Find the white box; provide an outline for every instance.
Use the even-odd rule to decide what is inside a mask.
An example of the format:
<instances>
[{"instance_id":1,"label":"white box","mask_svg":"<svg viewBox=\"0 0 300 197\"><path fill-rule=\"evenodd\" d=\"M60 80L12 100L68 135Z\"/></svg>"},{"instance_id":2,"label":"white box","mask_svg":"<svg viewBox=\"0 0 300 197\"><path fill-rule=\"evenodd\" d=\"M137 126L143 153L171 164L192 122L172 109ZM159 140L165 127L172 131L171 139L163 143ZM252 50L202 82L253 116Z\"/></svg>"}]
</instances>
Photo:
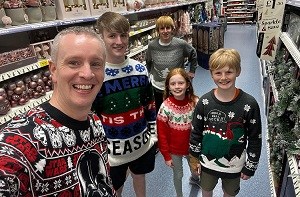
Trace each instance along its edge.
<instances>
[{"instance_id":1,"label":"white box","mask_svg":"<svg viewBox=\"0 0 300 197\"><path fill-rule=\"evenodd\" d=\"M63 20L65 19L80 18L91 16L90 11L90 7L88 1L89 0L56 0L55 2L56 6L57 18Z\"/></svg>"},{"instance_id":2,"label":"white box","mask_svg":"<svg viewBox=\"0 0 300 197\"><path fill-rule=\"evenodd\" d=\"M111 11L120 13L125 12L127 12L126 0L110 0Z\"/></svg>"},{"instance_id":3,"label":"white box","mask_svg":"<svg viewBox=\"0 0 300 197\"><path fill-rule=\"evenodd\" d=\"M88 0L90 8L91 15L94 16L99 16L108 11L111 11L111 5L110 0Z\"/></svg>"}]
</instances>

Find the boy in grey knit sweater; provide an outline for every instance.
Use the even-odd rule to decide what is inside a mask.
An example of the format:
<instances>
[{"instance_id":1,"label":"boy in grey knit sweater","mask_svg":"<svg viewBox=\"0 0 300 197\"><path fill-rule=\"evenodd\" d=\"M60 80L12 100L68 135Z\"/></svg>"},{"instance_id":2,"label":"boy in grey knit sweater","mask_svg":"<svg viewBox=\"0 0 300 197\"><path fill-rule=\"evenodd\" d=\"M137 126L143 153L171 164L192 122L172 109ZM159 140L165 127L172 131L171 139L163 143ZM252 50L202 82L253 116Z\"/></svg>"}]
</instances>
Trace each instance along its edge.
<instances>
[{"instance_id":1,"label":"boy in grey knit sweater","mask_svg":"<svg viewBox=\"0 0 300 197\"><path fill-rule=\"evenodd\" d=\"M146 64L149 72L151 76L151 81L154 88L154 94L155 98L156 108L158 110L163 100L163 92L165 88L164 85L166 77L170 71L175 68L184 68L185 59L187 58L190 64L189 76L193 79L197 64L197 54L195 49L185 41L179 38L173 37L175 27L173 19L169 16L160 16L156 22L156 30L159 34L159 37L154 40L148 45L148 49L146 55Z\"/></svg>"}]
</instances>

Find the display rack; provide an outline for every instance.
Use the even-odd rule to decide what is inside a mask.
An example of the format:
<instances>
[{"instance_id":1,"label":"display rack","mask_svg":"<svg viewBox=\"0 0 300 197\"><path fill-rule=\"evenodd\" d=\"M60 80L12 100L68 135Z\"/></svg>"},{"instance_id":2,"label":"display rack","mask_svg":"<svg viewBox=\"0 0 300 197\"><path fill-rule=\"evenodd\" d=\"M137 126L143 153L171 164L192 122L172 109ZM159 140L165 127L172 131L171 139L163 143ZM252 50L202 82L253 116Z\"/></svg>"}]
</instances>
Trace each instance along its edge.
<instances>
[{"instance_id":1,"label":"display rack","mask_svg":"<svg viewBox=\"0 0 300 197\"><path fill-rule=\"evenodd\" d=\"M291 153L287 153L287 158L288 162L287 163L289 166L290 173L287 177L292 179L293 184L295 192L295 196L300 196L300 177L299 166L296 160L296 159L295 155ZM291 38L290 36L287 32L283 32L280 34L280 38L284 45L295 62L298 66L300 69L300 52L298 48L296 46L294 42ZM287 3L290 5L300 7L300 1L288 1Z\"/></svg>"},{"instance_id":2,"label":"display rack","mask_svg":"<svg viewBox=\"0 0 300 197\"><path fill-rule=\"evenodd\" d=\"M293 182L294 187L296 196L300 196L300 178L299 165L296 159L296 156L293 154L288 153L287 155L290 168L290 173L289 177L291 177ZM291 55L298 66L300 69L300 52L297 48L295 44L290 37L288 33L284 32L280 35L280 38L288 50ZM288 0L287 3L288 5L292 6L297 7L297 8L299 12L300 5L300 1L298 0Z\"/></svg>"},{"instance_id":3,"label":"display rack","mask_svg":"<svg viewBox=\"0 0 300 197\"><path fill-rule=\"evenodd\" d=\"M253 13L252 8L248 7L248 6L253 5L255 4L248 4L247 0L228 0L226 4L225 13L226 13L227 19L228 24L243 23L252 23L251 18L253 18Z\"/></svg>"},{"instance_id":4,"label":"display rack","mask_svg":"<svg viewBox=\"0 0 300 197\"><path fill-rule=\"evenodd\" d=\"M100 17L98 16L89 16L91 17L77 18L76 19L58 20L38 23L28 24L17 26L13 26L6 28L0 28L0 36L4 35L30 31L46 28L63 26L67 25L78 24L83 23L94 22ZM172 8L177 8L179 7L191 5L203 2L205 2L205 0L196 0L198 1L183 2L179 2L176 4L172 5L168 5L159 7L145 8L138 11L131 11L123 12L120 14L124 15L141 14L154 11L161 11Z\"/></svg>"},{"instance_id":5,"label":"display rack","mask_svg":"<svg viewBox=\"0 0 300 197\"><path fill-rule=\"evenodd\" d=\"M35 63L25 66L24 66L20 68L9 71L8 72L0 73L0 82L7 80L11 78L16 77L23 74L30 72L34 70L40 69L40 68L48 66L48 60L40 60L39 62Z\"/></svg>"},{"instance_id":6,"label":"display rack","mask_svg":"<svg viewBox=\"0 0 300 197\"><path fill-rule=\"evenodd\" d=\"M276 192L273 177L272 166L269 166L270 170L270 178L271 190L272 196L289 197L300 196L300 181L299 162L295 154L290 152L286 152L286 150L282 150L283 154L287 158L284 159L282 164L283 168L282 176L279 182L277 191ZM299 46L297 46L291 37L288 32L281 32L279 37L287 51L290 56L300 69L300 55ZM289 17L290 12L297 13L299 16L300 0L294 1L288 0L286 4L287 4L285 8L287 16L284 17ZM274 103L279 102L278 91L275 85L273 73L269 73L268 80L268 84L272 92L272 97ZM273 70L269 65L264 62L266 66L267 70ZM269 102L270 99L268 98L265 104L269 107L271 105ZM268 147L272 146L268 140L267 140ZM268 148L268 156L270 160L270 151ZM292 24L298 28L300 24ZM289 23L289 19L286 19L287 23ZM284 24L288 26L289 28L289 24ZM268 95L270 98L270 91ZM291 77L295 77L293 74ZM277 75L280 73L276 73Z\"/></svg>"},{"instance_id":7,"label":"display rack","mask_svg":"<svg viewBox=\"0 0 300 197\"><path fill-rule=\"evenodd\" d=\"M291 6L298 7L300 8L300 1L298 0L287 0L286 3L287 4Z\"/></svg>"},{"instance_id":8,"label":"display rack","mask_svg":"<svg viewBox=\"0 0 300 197\"><path fill-rule=\"evenodd\" d=\"M283 31L280 35L280 39L281 39L285 46L288 50L291 55L296 63L300 68L300 52L297 48L295 44L290 37L288 33L284 32Z\"/></svg>"},{"instance_id":9,"label":"display rack","mask_svg":"<svg viewBox=\"0 0 300 197\"><path fill-rule=\"evenodd\" d=\"M153 29L157 26L153 25L139 30L134 31L130 31L129 35L130 37L144 32L145 32Z\"/></svg>"},{"instance_id":10,"label":"display rack","mask_svg":"<svg viewBox=\"0 0 300 197\"><path fill-rule=\"evenodd\" d=\"M138 49L133 52L132 52L127 55L129 58L134 56L148 49L148 45L144 46L142 46Z\"/></svg>"},{"instance_id":11,"label":"display rack","mask_svg":"<svg viewBox=\"0 0 300 197\"><path fill-rule=\"evenodd\" d=\"M0 125L1 125L10 120L15 116L17 115L25 112L32 108L37 106L49 100L53 92L51 91L49 92L47 92L46 95L36 99L31 99L24 105L12 108L10 110L6 115L2 116L0 116Z\"/></svg>"}]
</instances>

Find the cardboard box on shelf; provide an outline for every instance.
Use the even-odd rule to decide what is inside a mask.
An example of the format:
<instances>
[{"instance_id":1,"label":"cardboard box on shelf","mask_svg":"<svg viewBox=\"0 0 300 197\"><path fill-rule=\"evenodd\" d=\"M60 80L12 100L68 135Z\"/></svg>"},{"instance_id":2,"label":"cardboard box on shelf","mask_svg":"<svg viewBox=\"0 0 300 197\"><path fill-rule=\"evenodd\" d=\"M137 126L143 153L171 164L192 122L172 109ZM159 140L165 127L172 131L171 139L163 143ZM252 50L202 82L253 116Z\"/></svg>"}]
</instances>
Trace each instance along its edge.
<instances>
[{"instance_id":1,"label":"cardboard box on shelf","mask_svg":"<svg viewBox=\"0 0 300 197\"><path fill-rule=\"evenodd\" d=\"M57 0L55 1L57 16L57 18L61 20L67 19L78 18L86 17L91 16L90 9L90 5L88 1L88 0Z\"/></svg>"},{"instance_id":2,"label":"cardboard box on shelf","mask_svg":"<svg viewBox=\"0 0 300 197\"><path fill-rule=\"evenodd\" d=\"M109 0L110 2L111 7L111 11L121 13L121 12L125 12L127 11L127 7L126 4L127 4L126 0Z\"/></svg>"},{"instance_id":3,"label":"cardboard box on shelf","mask_svg":"<svg viewBox=\"0 0 300 197\"><path fill-rule=\"evenodd\" d=\"M33 47L36 57L39 59L37 60L50 59L51 47L51 43L52 45L53 40L49 40L45 41L35 43L31 44L29 44Z\"/></svg>"},{"instance_id":4,"label":"cardboard box on shelf","mask_svg":"<svg viewBox=\"0 0 300 197\"><path fill-rule=\"evenodd\" d=\"M88 0L89 5L91 14L93 16L99 16L108 11L111 11L112 3L111 4L110 0Z\"/></svg>"},{"instance_id":5,"label":"cardboard box on shelf","mask_svg":"<svg viewBox=\"0 0 300 197\"><path fill-rule=\"evenodd\" d=\"M15 69L21 68L27 65L29 65L37 62L37 57L34 51L33 46L29 46L29 47L19 49L3 53L0 54L0 72L1 74L6 72L11 71Z\"/></svg>"},{"instance_id":6,"label":"cardboard box on shelf","mask_svg":"<svg viewBox=\"0 0 300 197\"><path fill-rule=\"evenodd\" d=\"M198 64L203 67L203 68L208 69L208 62L210 55L218 49L224 47L224 25L221 23L209 22L211 23L201 23L193 25L193 38L197 38L193 41L193 45L197 51L198 59Z\"/></svg>"}]
</instances>

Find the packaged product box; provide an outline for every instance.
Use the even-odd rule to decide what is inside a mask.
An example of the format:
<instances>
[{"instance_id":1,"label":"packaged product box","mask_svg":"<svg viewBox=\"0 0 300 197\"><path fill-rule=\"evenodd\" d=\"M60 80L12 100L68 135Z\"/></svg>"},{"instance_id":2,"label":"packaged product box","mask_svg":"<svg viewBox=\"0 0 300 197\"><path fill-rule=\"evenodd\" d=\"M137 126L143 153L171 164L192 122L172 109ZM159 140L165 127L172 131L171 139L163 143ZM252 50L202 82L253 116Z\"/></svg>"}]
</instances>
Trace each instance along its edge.
<instances>
[{"instance_id":1,"label":"packaged product box","mask_svg":"<svg viewBox=\"0 0 300 197\"><path fill-rule=\"evenodd\" d=\"M91 14L93 16L99 16L106 12L111 11L112 9L112 3L111 5L110 0L88 0L89 5Z\"/></svg>"},{"instance_id":2,"label":"packaged product box","mask_svg":"<svg viewBox=\"0 0 300 197\"><path fill-rule=\"evenodd\" d=\"M203 23L197 24L193 26L193 29L194 35L197 31L197 36L193 35L193 39L195 36L197 39L197 43L193 45L195 45L195 49L197 50L198 60L198 64L203 67L203 68L208 69L208 62L210 55L218 49L224 47L224 25L221 23L211 22L209 23Z\"/></svg>"},{"instance_id":3,"label":"packaged product box","mask_svg":"<svg viewBox=\"0 0 300 197\"><path fill-rule=\"evenodd\" d=\"M68 19L77 18L81 18L91 16L90 7L88 0L57 0L55 1L57 16L57 18L61 20Z\"/></svg>"},{"instance_id":4,"label":"packaged product box","mask_svg":"<svg viewBox=\"0 0 300 197\"><path fill-rule=\"evenodd\" d=\"M127 1L125 0L108 0L110 1L111 11L120 13L125 12L127 12Z\"/></svg>"},{"instance_id":5,"label":"packaged product box","mask_svg":"<svg viewBox=\"0 0 300 197\"><path fill-rule=\"evenodd\" d=\"M1 53L0 56L0 73L4 73L10 71L35 63L37 63L37 57L34 51L33 46L29 46L29 47L19 49L7 52Z\"/></svg>"}]
</instances>

